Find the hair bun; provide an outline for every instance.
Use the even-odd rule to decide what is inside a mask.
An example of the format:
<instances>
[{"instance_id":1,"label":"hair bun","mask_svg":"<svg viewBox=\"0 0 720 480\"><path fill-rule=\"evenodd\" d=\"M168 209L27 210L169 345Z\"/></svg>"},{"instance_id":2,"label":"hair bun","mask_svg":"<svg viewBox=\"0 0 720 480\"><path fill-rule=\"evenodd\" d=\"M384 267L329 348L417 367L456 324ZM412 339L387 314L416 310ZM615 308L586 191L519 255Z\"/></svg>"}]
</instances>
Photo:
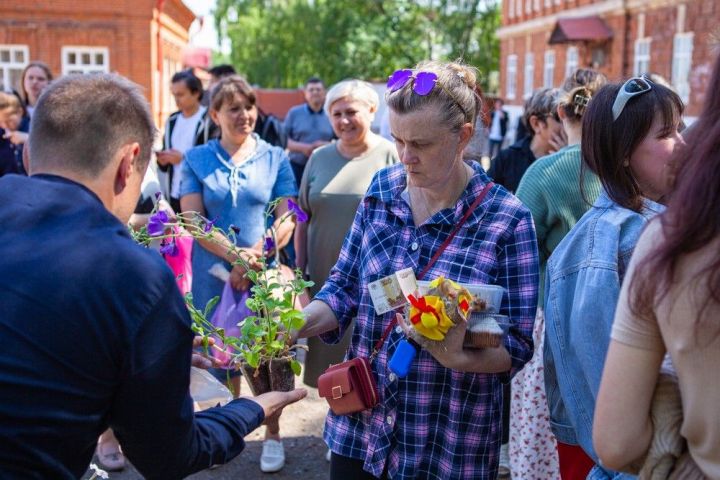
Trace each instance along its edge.
<instances>
[{"instance_id":1,"label":"hair bun","mask_svg":"<svg viewBox=\"0 0 720 480\"><path fill-rule=\"evenodd\" d=\"M455 73L471 90L475 90L476 86L477 78L477 70L473 67L457 62L448 63L448 67L455 72Z\"/></svg>"}]
</instances>

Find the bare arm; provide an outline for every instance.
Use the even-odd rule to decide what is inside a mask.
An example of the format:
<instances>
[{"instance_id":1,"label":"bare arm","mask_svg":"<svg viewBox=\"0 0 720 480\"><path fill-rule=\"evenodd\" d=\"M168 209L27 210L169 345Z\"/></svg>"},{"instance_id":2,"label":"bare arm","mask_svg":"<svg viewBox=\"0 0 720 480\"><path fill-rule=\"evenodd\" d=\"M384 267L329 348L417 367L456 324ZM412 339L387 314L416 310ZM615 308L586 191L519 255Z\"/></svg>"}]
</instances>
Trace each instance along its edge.
<instances>
[{"instance_id":1,"label":"bare arm","mask_svg":"<svg viewBox=\"0 0 720 480\"><path fill-rule=\"evenodd\" d=\"M595 409L593 433L593 444L603 466L620 472L629 464L638 459L648 451L653 433L653 427L650 416L651 403L663 356L663 352L639 349L611 340Z\"/></svg>"},{"instance_id":2,"label":"bare arm","mask_svg":"<svg viewBox=\"0 0 720 480\"><path fill-rule=\"evenodd\" d=\"M325 303L318 300L314 300L302 311L306 316L306 322L304 326L291 337L295 338L303 338L316 336L338 328L338 321L332 309Z\"/></svg>"},{"instance_id":3,"label":"bare arm","mask_svg":"<svg viewBox=\"0 0 720 480\"><path fill-rule=\"evenodd\" d=\"M300 271L305 272L307 264L307 223L298 223L295 230L294 244L296 256L296 264Z\"/></svg>"},{"instance_id":4,"label":"bare arm","mask_svg":"<svg viewBox=\"0 0 720 480\"><path fill-rule=\"evenodd\" d=\"M239 255L233 252L234 246L230 240L225 236L218 232L213 232L210 239L205 239L201 238L197 240L202 247L217 256L232 264L238 261ZM180 201L183 213L196 212L205 216L205 210L202 201L202 197L200 193L192 193L182 197ZM252 266L256 265L257 259L262 253L253 248L249 247L242 249L241 257Z\"/></svg>"},{"instance_id":5,"label":"bare arm","mask_svg":"<svg viewBox=\"0 0 720 480\"><path fill-rule=\"evenodd\" d=\"M275 229L275 240L277 243L276 248L280 249L286 246L292 237L293 232L295 228L294 216L289 215L289 210L287 206L287 198L282 198L278 204L275 211L275 216L276 218L273 224L273 228ZM264 251L264 238L260 238L252 248L254 250L260 252ZM272 234L269 229L265 232L264 236L272 238ZM295 201L294 197L292 200Z\"/></svg>"},{"instance_id":6,"label":"bare arm","mask_svg":"<svg viewBox=\"0 0 720 480\"><path fill-rule=\"evenodd\" d=\"M294 217L289 215L289 211L287 198L282 198L276 208L274 226L276 233L277 248L283 248L289 243L296 226ZM293 198L292 199L295 203L297 199Z\"/></svg>"},{"instance_id":7,"label":"bare arm","mask_svg":"<svg viewBox=\"0 0 720 480\"><path fill-rule=\"evenodd\" d=\"M301 142L288 138L286 147L288 151L301 153L307 157L311 154L313 149L313 145L308 143Z\"/></svg>"}]
</instances>

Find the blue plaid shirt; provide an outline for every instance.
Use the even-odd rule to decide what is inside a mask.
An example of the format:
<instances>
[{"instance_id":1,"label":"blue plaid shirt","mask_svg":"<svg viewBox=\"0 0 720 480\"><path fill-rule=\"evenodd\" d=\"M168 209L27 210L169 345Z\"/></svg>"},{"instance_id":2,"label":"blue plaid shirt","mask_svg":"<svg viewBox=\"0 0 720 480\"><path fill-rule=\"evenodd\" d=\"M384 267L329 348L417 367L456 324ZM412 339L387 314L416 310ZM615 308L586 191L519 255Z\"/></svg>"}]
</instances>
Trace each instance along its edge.
<instances>
[{"instance_id":1,"label":"blue plaid shirt","mask_svg":"<svg viewBox=\"0 0 720 480\"><path fill-rule=\"evenodd\" d=\"M495 479L501 438L502 394L501 383L509 381L509 374L474 374L446 369L424 350L418 354L407 377L399 380L388 370L387 363L404 334L397 326L385 342L372 366L378 384L380 402L374 409L347 416L337 416L329 412L323 437L334 453L364 461L364 469L379 477L386 470L390 478ZM377 174L359 207L337 262L326 284L315 298L327 303L338 318L339 328L322 336L327 343L338 342L353 317L357 317L347 357L368 356L396 312L376 316L367 287L369 283L404 268L413 267L417 275L460 221L464 213L478 196L489 179L478 165L472 164L475 171L466 190L454 207L439 211L419 227L414 225L410 208L405 199L406 176L402 165L388 167ZM472 214L426 276L428 280L443 275L458 282L501 285L506 288L500 312L509 315L512 324L504 345L512 359L511 376L533 356L532 330L537 303L538 259L536 238L530 212L502 186L494 186Z\"/></svg>"}]
</instances>

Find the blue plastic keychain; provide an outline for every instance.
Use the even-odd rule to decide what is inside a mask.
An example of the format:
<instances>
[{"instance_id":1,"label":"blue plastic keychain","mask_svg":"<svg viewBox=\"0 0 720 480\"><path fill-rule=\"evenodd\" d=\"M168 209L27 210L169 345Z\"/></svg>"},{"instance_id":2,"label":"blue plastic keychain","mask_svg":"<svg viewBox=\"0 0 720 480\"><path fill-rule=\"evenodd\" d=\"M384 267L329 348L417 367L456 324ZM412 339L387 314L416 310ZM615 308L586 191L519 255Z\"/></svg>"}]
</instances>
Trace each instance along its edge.
<instances>
[{"instance_id":1,"label":"blue plastic keychain","mask_svg":"<svg viewBox=\"0 0 720 480\"><path fill-rule=\"evenodd\" d=\"M400 341L388 364L389 369L399 378L405 378L409 372L411 366L417 353L419 352L421 347L417 342L410 338L407 338Z\"/></svg>"}]
</instances>

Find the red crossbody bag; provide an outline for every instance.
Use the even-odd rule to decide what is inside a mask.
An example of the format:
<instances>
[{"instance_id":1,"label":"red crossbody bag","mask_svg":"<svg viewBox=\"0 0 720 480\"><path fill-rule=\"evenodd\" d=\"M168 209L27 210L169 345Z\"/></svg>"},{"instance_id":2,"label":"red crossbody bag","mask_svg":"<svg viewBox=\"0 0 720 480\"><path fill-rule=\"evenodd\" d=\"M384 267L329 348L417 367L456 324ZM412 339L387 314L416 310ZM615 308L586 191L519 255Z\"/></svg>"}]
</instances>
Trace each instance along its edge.
<instances>
[{"instance_id":1,"label":"red crossbody bag","mask_svg":"<svg viewBox=\"0 0 720 480\"><path fill-rule=\"evenodd\" d=\"M320 396L325 398L334 414L339 415L348 415L372 408L377 404L379 398L376 381L371 369L371 364L397 321L394 317L374 347L370 357L358 357L329 367L318 379L318 391ZM459 223L439 248L426 266L417 277L420 281L447 247L474 210L481 202L494 184L489 182L475 201L467 210Z\"/></svg>"}]
</instances>

